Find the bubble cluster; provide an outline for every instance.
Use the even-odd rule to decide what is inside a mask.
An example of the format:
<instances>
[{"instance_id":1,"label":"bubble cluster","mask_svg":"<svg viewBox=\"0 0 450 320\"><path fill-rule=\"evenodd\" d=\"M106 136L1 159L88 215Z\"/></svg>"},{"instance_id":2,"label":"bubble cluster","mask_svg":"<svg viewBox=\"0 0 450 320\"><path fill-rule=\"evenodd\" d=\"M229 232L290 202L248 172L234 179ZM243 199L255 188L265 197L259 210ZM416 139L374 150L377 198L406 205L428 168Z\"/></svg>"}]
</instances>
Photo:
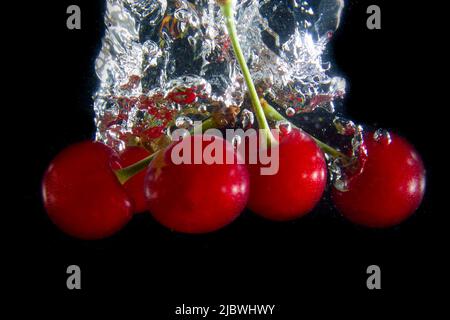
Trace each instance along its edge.
<instances>
[{"instance_id":1,"label":"bubble cluster","mask_svg":"<svg viewBox=\"0 0 450 320\"><path fill-rule=\"evenodd\" d=\"M157 139L170 128L182 123L182 127L191 123L186 119L201 120L228 107L239 108L240 113L232 124L246 128L254 125L254 117L246 95L246 88L240 68L235 58L220 9L214 0L106 0L105 33L95 67L99 82L99 86L94 96L94 110L96 115L97 139L119 150L130 144L142 143ZM319 108L334 112L334 102L345 94L345 79L332 75L332 64L323 58L327 43L339 25L343 4L343 0L286 1L278 0L235 0L235 15L240 42L258 91L294 121L296 117Z\"/></svg>"}]
</instances>

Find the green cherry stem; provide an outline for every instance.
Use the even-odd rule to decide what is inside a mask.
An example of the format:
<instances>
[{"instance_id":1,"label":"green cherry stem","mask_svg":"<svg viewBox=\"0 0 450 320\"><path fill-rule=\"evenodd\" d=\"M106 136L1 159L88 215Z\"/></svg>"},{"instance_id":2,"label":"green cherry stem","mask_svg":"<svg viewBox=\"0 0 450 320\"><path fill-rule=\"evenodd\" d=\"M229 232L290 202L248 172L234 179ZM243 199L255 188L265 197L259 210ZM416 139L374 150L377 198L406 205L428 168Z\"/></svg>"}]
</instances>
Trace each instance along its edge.
<instances>
[{"instance_id":1,"label":"green cherry stem","mask_svg":"<svg viewBox=\"0 0 450 320\"><path fill-rule=\"evenodd\" d=\"M116 175L120 183L123 184L135 175L148 167L148 166L153 159L159 152L161 150L158 150L153 153L145 158L129 166L115 171L115 175ZM201 129L203 132L211 128L216 128L217 124L213 117L209 117L203 121L201 125ZM190 130L191 135L194 131L195 133L195 128Z\"/></svg>"},{"instance_id":2,"label":"green cherry stem","mask_svg":"<svg viewBox=\"0 0 450 320\"><path fill-rule=\"evenodd\" d=\"M350 158L341 152L332 147L316 138L302 129L301 130L309 135L325 153L335 158L340 158L346 162L350 162ZM262 107L267 118L273 121L288 121L294 128L299 128L290 122L283 116L262 97L260 101L262 106Z\"/></svg>"},{"instance_id":3,"label":"green cherry stem","mask_svg":"<svg viewBox=\"0 0 450 320\"><path fill-rule=\"evenodd\" d=\"M115 173L120 183L123 184L126 182L135 175L143 170L148 167L148 166L152 160L159 151L157 151L152 154L141 160L127 167L120 169L116 170Z\"/></svg>"},{"instance_id":4,"label":"green cherry stem","mask_svg":"<svg viewBox=\"0 0 450 320\"><path fill-rule=\"evenodd\" d=\"M271 132L261 104L249 70L238 39L234 17L233 0L216 0L220 7L225 20L226 27L231 41L234 52L242 71L250 96L252 104L259 126L266 138L269 145L277 143Z\"/></svg>"}]
</instances>

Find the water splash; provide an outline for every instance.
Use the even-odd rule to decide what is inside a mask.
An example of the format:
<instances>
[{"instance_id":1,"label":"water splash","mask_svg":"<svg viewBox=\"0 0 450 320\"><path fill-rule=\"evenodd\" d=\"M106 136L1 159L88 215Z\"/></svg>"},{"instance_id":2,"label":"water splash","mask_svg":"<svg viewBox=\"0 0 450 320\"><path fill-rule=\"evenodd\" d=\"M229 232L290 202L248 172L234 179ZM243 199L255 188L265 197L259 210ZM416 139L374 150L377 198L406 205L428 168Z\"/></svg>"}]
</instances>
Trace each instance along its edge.
<instances>
[{"instance_id":1,"label":"water splash","mask_svg":"<svg viewBox=\"0 0 450 320\"><path fill-rule=\"evenodd\" d=\"M213 0L106 0L105 24L106 28L101 49L96 61L96 70L100 83L94 98L98 139L120 150L131 144L150 142L161 137L180 119L203 119L215 112L223 112L224 108L241 108L240 120L236 124L245 127L254 124L248 101L245 97L246 89L241 72L233 53L220 10ZM288 1L276 0L242 0L235 3L236 19L240 41L258 91L277 106L293 116L311 112L319 107L334 112L334 101L345 95L345 79L330 75L331 64L323 60L324 50L332 35L339 25L343 0Z\"/></svg>"}]
</instances>

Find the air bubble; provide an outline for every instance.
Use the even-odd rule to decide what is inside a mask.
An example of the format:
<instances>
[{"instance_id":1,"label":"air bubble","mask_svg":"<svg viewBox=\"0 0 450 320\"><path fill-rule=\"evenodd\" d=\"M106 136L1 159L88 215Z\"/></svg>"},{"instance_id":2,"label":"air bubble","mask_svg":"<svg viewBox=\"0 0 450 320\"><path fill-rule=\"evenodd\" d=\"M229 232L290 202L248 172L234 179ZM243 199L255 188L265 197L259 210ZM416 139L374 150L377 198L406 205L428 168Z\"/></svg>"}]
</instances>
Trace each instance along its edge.
<instances>
[{"instance_id":1,"label":"air bubble","mask_svg":"<svg viewBox=\"0 0 450 320\"><path fill-rule=\"evenodd\" d=\"M95 95L94 108L96 119L97 139L114 146L118 145L117 139L128 145L130 135L138 137L141 131L172 126L174 116L177 127L190 128L192 120L187 118L193 113L204 114L215 106L231 107L236 106L242 110L238 121L229 123L248 128L254 124L254 115L251 111L243 76L230 42L223 17L214 1L120 0L106 0L104 19L106 28L95 64L95 71L100 81ZM241 46L250 63L249 68L258 92L267 94L266 98L279 107L290 106L284 110L288 118L300 113L312 112L318 105L333 112L333 99L344 96L345 90L345 79L332 76L332 64L323 56L328 40L325 34L334 32L338 26L342 9L343 0L319 0L311 4L302 0L296 0L291 3L265 0L261 1L251 0L235 6L235 18L240 30L239 37ZM111 129L106 124L113 122L120 123L119 115L124 118L126 123L115 129L119 133L113 143L109 137ZM139 85L124 89L123 84L127 84L133 75L139 77ZM149 101L142 116L137 113L142 97ZM124 98L132 101L126 105L116 102ZM169 93L184 92L174 100Z\"/></svg>"},{"instance_id":2,"label":"air bubble","mask_svg":"<svg viewBox=\"0 0 450 320\"><path fill-rule=\"evenodd\" d=\"M287 111L285 112L288 117L291 117L295 115L296 113L295 109L291 107L289 107L285 110Z\"/></svg>"},{"instance_id":3,"label":"air bubble","mask_svg":"<svg viewBox=\"0 0 450 320\"><path fill-rule=\"evenodd\" d=\"M382 142L388 144L389 144L393 141L392 140L391 136L388 130L384 129L378 129L374 132L373 136L374 140L378 142Z\"/></svg>"},{"instance_id":4,"label":"air bubble","mask_svg":"<svg viewBox=\"0 0 450 320\"><path fill-rule=\"evenodd\" d=\"M189 129L190 128L193 126L193 121L189 117L183 116L181 116L176 119L175 124L177 128Z\"/></svg>"},{"instance_id":5,"label":"air bubble","mask_svg":"<svg viewBox=\"0 0 450 320\"><path fill-rule=\"evenodd\" d=\"M290 133L292 129L292 125L289 121L283 120L279 120L281 121L277 121L275 126L281 133L286 134Z\"/></svg>"},{"instance_id":6,"label":"air bubble","mask_svg":"<svg viewBox=\"0 0 450 320\"><path fill-rule=\"evenodd\" d=\"M343 172L343 166L341 160L342 159L337 158L333 160L332 160L329 166L330 177L333 185L336 189L342 192L348 191L348 182L346 177L344 173Z\"/></svg>"},{"instance_id":7,"label":"air bubble","mask_svg":"<svg viewBox=\"0 0 450 320\"><path fill-rule=\"evenodd\" d=\"M331 63L329 62L326 62L322 63L322 68L324 71L328 71L331 67Z\"/></svg>"},{"instance_id":8,"label":"air bubble","mask_svg":"<svg viewBox=\"0 0 450 320\"><path fill-rule=\"evenodd\" d=\"M241 124L244 129L246 129L252 126L254 122L254 113L247 109L244 109L241 114Z\"/></svg>"},{"instance_id":9,"label":"air bubble","mask_svg":"<svg viewBox=\"0 0 450 320\"><path fill-rule=\"evenodd\" d=\"M349 120L339 117L335 117L333 120L333 124L339 134L347 136L350 135L354 135L356 131L356 127L353 121Z\"/></svg>"}]
</instances>

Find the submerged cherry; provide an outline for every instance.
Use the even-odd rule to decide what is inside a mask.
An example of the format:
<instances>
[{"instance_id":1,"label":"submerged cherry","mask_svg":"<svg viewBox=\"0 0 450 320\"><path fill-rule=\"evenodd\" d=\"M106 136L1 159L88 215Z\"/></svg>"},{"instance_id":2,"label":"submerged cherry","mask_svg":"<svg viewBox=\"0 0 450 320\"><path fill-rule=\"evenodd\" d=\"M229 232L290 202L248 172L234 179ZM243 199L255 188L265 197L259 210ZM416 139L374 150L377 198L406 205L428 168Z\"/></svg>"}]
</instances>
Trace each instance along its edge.
<instances>
[{"instance_id":1,"label":"submerged cherry","mask_svg":"<svg viewBox=\"0 0 450 320\"><path fill-rule=\"evenodd\" d=\"M417 209L421 202L425 191L425 170L420 156L414 148L403 138L393 133L383 134L371 132L364 135L367 154L367 158L361 171L350 177L347 187L348 191L343 191L333 188L332 198L337 209L347 218L354 223L369 227L388 227L396 225L408 218Z\"/></svg>"},{"instance_id":2,"label":"submerged cherry","mask_svg":"<svg viewBox=\"0 0 450 320\"><path fill-rule=\"evenodd\" d=\"M297 128L281 134L279 144L272 147L274 152L279 154L279 168L277 173L273 175L264 175L260 173L263 166L260 162L248 165L250 174L250 194L248 206L255 213L268 219L280 221L291 220L303 216L312 210L321 198L327 182L327 168L323 153L314 141L306 134Z\"/></svg>"},{"instance_id":3,"label":"submerged cherry","mask_svg":"<svg viewBox=\"0 0 450 320\"><path fill-rule=\"evenodd\" d=\"M228 142L218 137L210 137L213 141L205 141L204 135L193 135L184 138L180 141L174 143L156 157L150 164L145 181L145 190L148 208L155 219L163 225L178 232L189 233L204 233L218 230L233 221L245 207L249 192L249 178L246 165L237 163L237 155L232 145ZM211 154L216 156L219 152L225 157L226 153L230 152L234 163L228 164L208 163L206 157L212 148L217 148ZM183 164L177 158L177 154L181 154L185 160ZM185 147L181 153L176 153L176 149ZM195 159L200 160L201 164L194 164Z\"/></svg>"},{"instance_id":4,"label":"submerged cherry","mask_svg":"<svg viewBox=\"0 0 450 320\"><path fill-rule=\"evenodd\" d=\"M135 213L140 213L146 211L147 209L146 201L144 191L144 181L146 173L146 170L142 170L142 171L136 174L126 181L123 186L133 201L133 207ZM134 146L130 146L120 153L121 164L123 168L134 164L150 155L150 154L145 148Z\"/></svg>"},{"instance_id":5,"label":"submerged cherry","mask_svg":"<svg viewBox=\"0 0 450 320\"><path fill-rule=\"evenodd\" d=\"M130 199L114 174L111 165L116 165L120 158L112 149L101 143L97 142L86 141L70 146L57 155L50 164L43 178L42 189L44 205L50 218L61 230L70 235L82 239L98 239L110 236L120 229L128 222L132 215L132 207Z\"/></svg>"}]
</instances>

